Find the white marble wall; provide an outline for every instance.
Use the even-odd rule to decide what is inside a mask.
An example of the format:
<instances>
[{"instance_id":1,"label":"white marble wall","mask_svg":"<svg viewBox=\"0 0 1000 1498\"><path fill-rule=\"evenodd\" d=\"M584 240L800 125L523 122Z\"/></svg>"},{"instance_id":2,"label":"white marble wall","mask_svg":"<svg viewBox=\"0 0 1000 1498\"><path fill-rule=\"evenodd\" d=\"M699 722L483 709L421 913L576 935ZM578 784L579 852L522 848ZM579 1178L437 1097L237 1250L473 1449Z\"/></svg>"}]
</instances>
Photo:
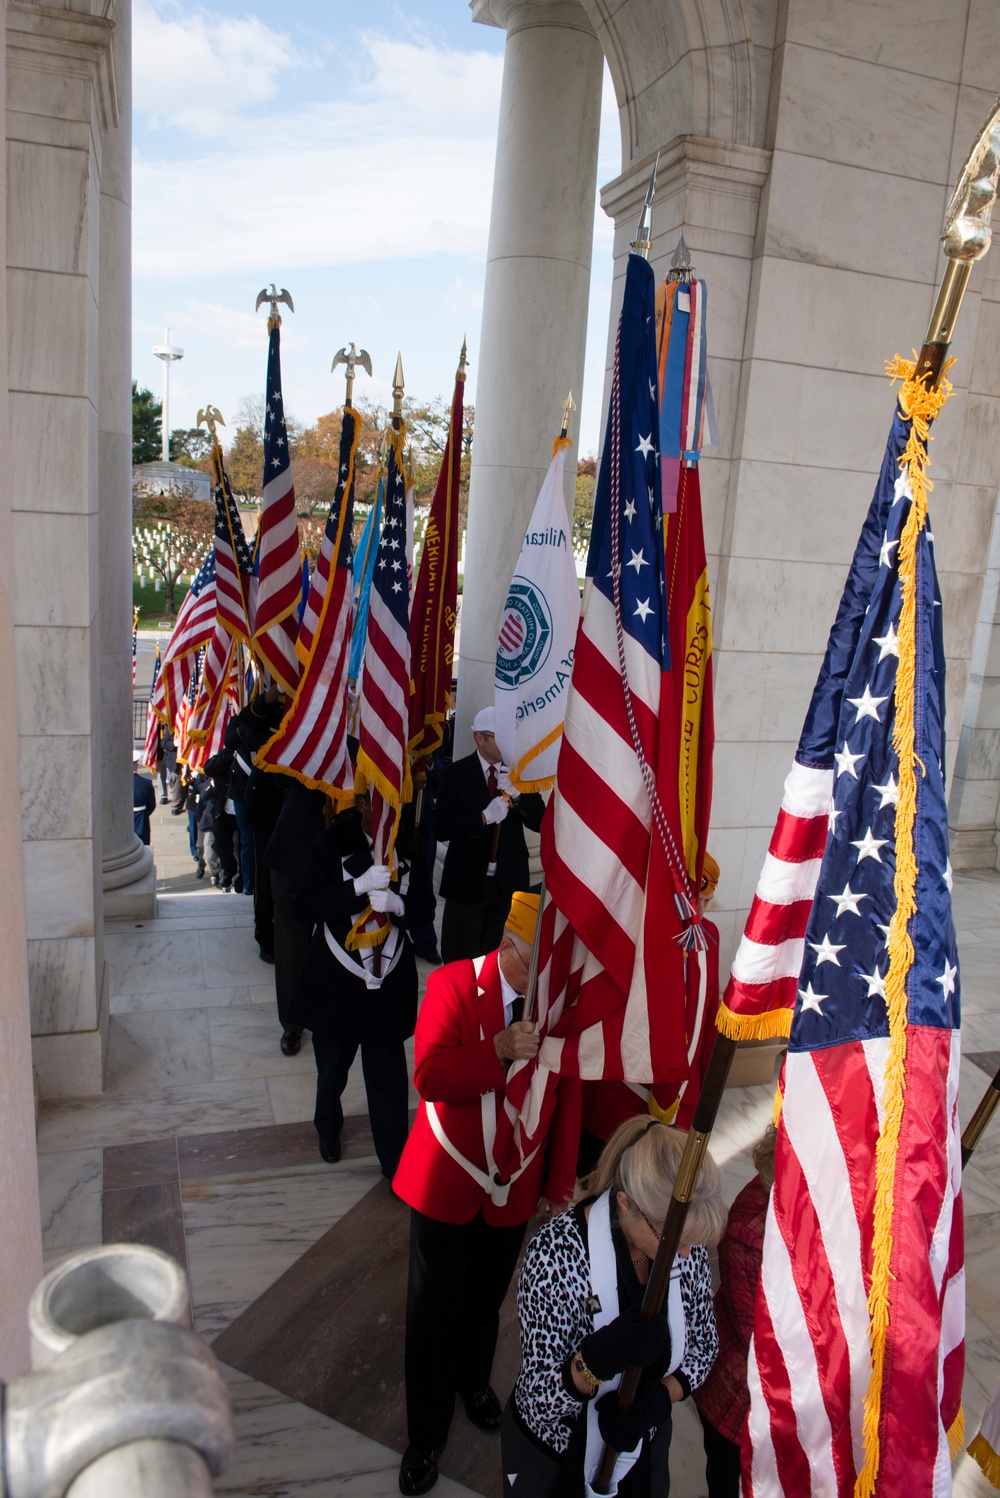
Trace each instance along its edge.
<instances>
[{"instance_id":1,"label":"white marble wall","mask_svg":"<svg viewBox=\"0 0 1000 1498\"><path fill-rule=\"evenodd\" d=\"M966 0L945 10L898 1L821 10L804 0L769 9L758 7L742 68L690 43L672 62L659 50L665 78L682 66L691 86L670 101L649 76L652 49L637 50L644 0L638 0L598 26L618 86L627 166L601 197L615 221L619 277L612 312L612 339L625 257L654 152L663 149L651 260L661 277L683 228L698 274L708 281L710 371L719 419L720 444L701 463L716 639L716 749L712 849L724 870L718 896L723 964L728 964L749 906L818 666L884 447L894 404L883 361L920 345L943 264L937 237L948 195L1000 76L1000 45L985 0ZM933 448L932 514L945 608L951 767L963 718L1000 476L1000 362L994 265L976 269L954 345L956 396L939 423ZM994 698L985 690L969 727L962 771L961 824L993 832L1000 785L1000 735L989 718ZM753 111L711 95L767 76L770 95ZM685 7L668 3L666 11L683 39ZM712 140L698 136L707 121L720 133Z\"/></svg>"},{"instance_id":2,"label":"white marble wall","mask_svg":"<svg viewBox=\"0 0 1000 1498\"><path fill-rule=\"evenodd\" d=\"M0 1040L0 1195L4 1216L4 1265L0 1280L0 1377L7 1379L29 1368L26 1304L42 1272L39 1202L37 1185L25 925L24 883L21 874L21 823L19 814L17 774L10 771L17 762L17 721L9 710L0 721L0 752L9 771L0 781L0 835L5 873L4 915L0 925ZM0 298L0 697L10 705L16 696L15 631L16 607L7 393L7 306ZM0 87L6 99L4 44L0 39ZM0 198L0 237L6 232L6 194ZM0 16L5 15L7 4L0 0Z\"/></svg>"},{"instance_id":3,"label":"white marble wall","mask_svg":"<svg viewBox=\"0 0 1000 1498\"><path fill-rule=\"evenodd\" d=\"M101 1090L107 1019L102 936L100 714L100 571L98 505L100 210L102 136L114 123L117 105L112 44L114 21L66 7L9 6L7 14L8 80L7 108L9 369L18 724L20 740L21 804L34 1055L44 1094Z\"/></svg>"}]
</instances>

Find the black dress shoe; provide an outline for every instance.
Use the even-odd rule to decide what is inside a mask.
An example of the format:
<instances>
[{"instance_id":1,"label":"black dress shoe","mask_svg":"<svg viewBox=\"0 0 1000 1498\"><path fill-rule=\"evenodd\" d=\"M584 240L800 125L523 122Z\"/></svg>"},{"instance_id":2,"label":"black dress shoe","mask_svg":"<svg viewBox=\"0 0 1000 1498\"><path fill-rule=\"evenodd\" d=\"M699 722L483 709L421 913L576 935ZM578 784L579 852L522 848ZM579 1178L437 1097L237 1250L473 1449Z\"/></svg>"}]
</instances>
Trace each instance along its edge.
<instances>
[{"instance_id":1,"label":"black dress shoe","mask_svg":"<svg viewBox=\"0 0 1000 1498\"><path fill-rule=\"evenodd\" d=\"M406 1495L420 1495L430 1490L438 1481L437 1448L427 1451L411 1444L406 1449L401 1461L399 1476L399 1490Z\"/></svg>"},{"instance_id":2,"label":"black dress shoe","mask_svg":"<svg viewBox=\"0 0 1000 1498\"><path fill-rule=\"evenodd\" d=\"M502 1419L502 1410L496 1395L490 1386L486 1385L482 1388L462 1395L464 1407L470 1422L486 1432L496 1432L500 1430Z\"/></svg>"},{"instance_id":3,"label":"black dress shoe","mask_svg":"<svg viewBox=\"0 0 1000 1498\"><path fill-rule=\"evenodd\" d=\"M301 1031L293 1030L285 1030L279 1043L282 1054L289 1056L299 1054L301 1047ZM269 960L273 962L273 957Z\"/></svg>"},{"instance_id":4,"label":"black dress shoe","mask_svg":"<svg viewBox=\"0 0 1000 1498\"><path fill-rule=\"evenodd\" d=\"M321 1140L319 1142L319 1151L322 1159L327 1163L338 1163L341 1159L341 1148L339 1139L333 1140ZM412 1491L423 1491L423 1489L416 1489Z\"/></svg>"},{"instance_id":5,"label":"black dress shoe","mask_svg":"<svg viewBox=\"0 0 1000 1498\"><path fill-rule=\"evenodd\" d=\"M266 963L273 964L275 963L275 956L273 951L262 947L259 950L259 958Z\"/></svg>"}]
</instances>

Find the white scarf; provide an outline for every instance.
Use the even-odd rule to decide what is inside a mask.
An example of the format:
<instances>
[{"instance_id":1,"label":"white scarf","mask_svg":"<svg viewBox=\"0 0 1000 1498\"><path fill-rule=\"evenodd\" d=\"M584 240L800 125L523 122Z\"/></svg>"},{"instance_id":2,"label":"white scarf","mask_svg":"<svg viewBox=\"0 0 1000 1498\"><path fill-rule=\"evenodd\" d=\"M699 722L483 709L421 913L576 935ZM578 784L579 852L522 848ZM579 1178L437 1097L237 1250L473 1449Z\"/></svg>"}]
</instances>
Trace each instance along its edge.
<instances>
[{"instance_id":1,"label":"white scarf","mask_svg":"<svg viewBox=\"0 0 1000 1498\"><path fill-rule=\"evenodd\" d=\"M617 1285L617 1264L611 1228L609 1192L604 1192L592 1205L588 1220L588 1233L591 1289L599 1304L594 1319L595 1331L613 1321L620 1312ZM589 1498L598 1498L591 1486L605 1446L598 1426L597 1399L619 1386L621 1374L601 1384L598 1396L589 1400L586 1409L587 1430L584 1469L585 1491ZM675 1371L683 1359L685 1344L685 1324L680 1292L680 1261L675 1258L670 1277L667 1303L671 1353L670 1373ZM618 1454L614 1467L610 1492L615 1495L619 1483L639 1457L641 1444L631 1452Z\"/></svg>"}]
</instances>

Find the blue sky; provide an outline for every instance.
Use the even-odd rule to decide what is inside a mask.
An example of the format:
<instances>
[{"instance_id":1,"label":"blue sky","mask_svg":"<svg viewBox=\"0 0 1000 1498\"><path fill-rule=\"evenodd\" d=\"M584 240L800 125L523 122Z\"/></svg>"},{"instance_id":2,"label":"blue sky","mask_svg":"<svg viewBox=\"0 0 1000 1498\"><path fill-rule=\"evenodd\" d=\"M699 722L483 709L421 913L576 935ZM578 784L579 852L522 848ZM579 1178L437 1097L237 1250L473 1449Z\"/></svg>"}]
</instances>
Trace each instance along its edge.
<instances>
[{"instance_id":1,"label":"blue sky","mask_svg":"<svg viewBox=\"0 0 1000 1498\"><path fill-rule=\"evenodd\" d=\"M329 373L333 353L351 339L371 352L375 379L360 377L356 393L387 397L398 348L402 353L408 393L421 400L450 393L463 333L470 342L469 396L474 397L504 38L499 29L472 24L465 0L369 0L363 7L340 0L286 0L282 8L241 0L196 5L187 0L134 0L133 374L159 395L163 371L151 352L168 323L185 359L173 368L170 426L193 426L197 409L211 401L230 419L243 395L263 393L266 350L265 313L254 314L256 293L273 280L291 290L297 312L283 319L282 346L286 411L308 424L342 400L342 373ZM596 450L612 272L612 225L595 203L595 245L586 378L581 405L581 454ZM610 81L606 75L598 183L605 183L620 170L619 132ZM554 393L553 423L565 391Z\"/></svg>"}]
</instances>

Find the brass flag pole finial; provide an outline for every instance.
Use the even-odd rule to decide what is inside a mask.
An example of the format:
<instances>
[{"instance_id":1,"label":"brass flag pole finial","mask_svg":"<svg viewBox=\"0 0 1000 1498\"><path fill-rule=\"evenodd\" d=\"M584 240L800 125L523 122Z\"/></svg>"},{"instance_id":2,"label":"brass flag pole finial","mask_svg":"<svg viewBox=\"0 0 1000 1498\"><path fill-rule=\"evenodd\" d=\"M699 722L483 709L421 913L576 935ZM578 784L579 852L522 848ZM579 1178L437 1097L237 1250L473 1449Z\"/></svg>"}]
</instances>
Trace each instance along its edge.
<instances>
[{"instance_id":1,"label":"brass flag pole finial","mask_svg":"<svg viewBox=\"0 0 1000 1498\"><path fill-rule=\"evenodd\" d=\"M198 410L196 423L199 428L204 424L210 433L212 441L212 458L216 473L216 480L217 484L222 484L222 465L221 448L216 427L225 425L224 419L218 408L210 404Z\"/></svg>"},{"instance_id":2,"label":"brass flag pole finial","mask_svg":"<svg viewBox=\"0 0 1000 1498\"><path fill-rule=\"evenodd\" d=\"M214 444L218 444L217 426L225 426L224 418L218 408L209 404L205 408L201 408L197 414L197 426L206 425Z\"/></svg>"},{"instance_id":3,"label":"brass flag pole finial","mask_svg":"<svg viewBox=\"0 0 1000 1498\"><path fill-rule=\"evenodd\" d=\"M694 276L694 269L682 229L679 237L678 244L671 261L667 276L668 282L679 281L686 284L691 282Z\"/></svg>"},{"instance_id":4,"label":"brass flag pole finial","mask_svg":"<svg viewBox=\"0 0 1000 1498\"><path fill-rule=\"evenodd\" d=\"M268 320L268 329L269 333L281 325L281 318L278 312L278 303L284 303L294 314L294 305L290 293L284 288L278 291L275 283L271 282L270 292L264 287L257 295L255 306L255 311L259 310L263 303L269 302L271 308Z\"/></svg>"},{"instance_id":5,"label":"brass flag pole finial","mask_svg":"<svg viewBox=\"0 0 1000 1498\"><path fill-rule=\"evenodd\" d=\"M568 432L568 428L572 412L578 409L577 405L573 398L573 392L570 390L565 401L562 403L561 408L563 414L560 435L560 439L566 439Z\"/></svg>"},{"instance_id":6,"label":"brass flag pole finial","mask_svg":"<svg viewBox=\"0 0 1000 1498\"><path fill-rule=\"evenodd\" d=\"M459 364L456 376L457 380L464 381L466 378L466 372L468 364L467 351L467 335L464 335Z\"/></svg>"},{"instance_id":7,"label":"brass flag pole finial","mask_svg":"<svg viewBox=\"0 0 1000 1498\"><path fill-rule=\"evenodd\" d=\"M392 385L393 399L392 422L396 430L399 430L402 417L402 404L404 393L404 377L401 359L401 352L397 356Z\"/></svg>"},{"instance_id":8,"label":"brass flag pole finial","mask_svg":"<svg viewBox=\"0 0 1000 1498\"><path fill-rule=\"evenodd\" d=\"M1000 99L999 95L989 116L980 132L964 165L946 212L944 229L941 238L948 264L938 294L916 370L916 377L921 378L933 389L938 383L974 263L988 253L992 237L990 222L1000 183Z\"/></svg>"},{"instance_id":9,"label":"brass flag pole finial","mask_svg":"<svg viewBox=\"0 0 1000 1498\"><path fill-rule=\"evenodd\" d=\"M658 151L654 163L642 210L637 227L635 239L631 243L631 250L647 259L651 244L651 211L656 189L656 183L659 155Z\"/></svg>"},{"instance_id":10,"label":"brass flag pole finial","mask_svg":"<svg viewBox=\"0 0 1000 1498\"><path fill-rule=\"evenodd\" d=\"M356 368L359 364L371 378L372 374L372 365L369 353L365 349L357 350L353 341L348 348L343 347L335 354L331 367L331 374L341 364L345 365L346 386L345 407L352 407L353 389Z\"/></svg>"}]
</instances>

